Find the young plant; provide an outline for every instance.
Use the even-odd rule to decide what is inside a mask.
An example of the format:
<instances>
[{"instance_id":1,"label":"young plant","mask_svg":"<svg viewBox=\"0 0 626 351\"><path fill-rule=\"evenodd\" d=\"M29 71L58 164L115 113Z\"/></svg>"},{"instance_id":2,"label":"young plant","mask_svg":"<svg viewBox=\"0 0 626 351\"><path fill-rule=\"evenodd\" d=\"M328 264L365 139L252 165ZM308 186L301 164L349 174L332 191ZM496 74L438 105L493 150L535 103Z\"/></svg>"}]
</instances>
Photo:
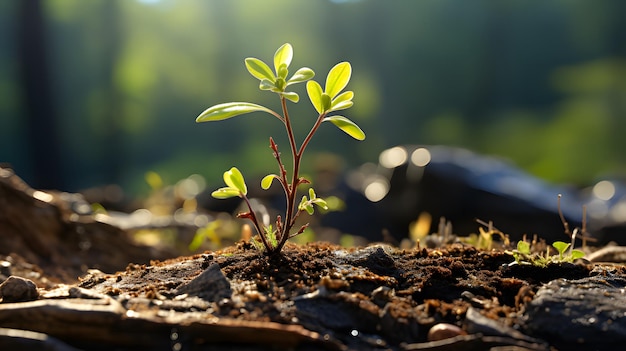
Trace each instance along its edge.
<instances>
[{"instance_id":1,"label":"young plant","mask_svg":"<svg viewBox=\"0 0 626 351\"><path fill-rule=\"evenodd\" d=\"M298 69L290 78L288 69L293 57L292 45L285 43L274 54L274 71L264 62L256 58L245 58L245 65L250 74L260 81L259 89L276 93L279 97L282 114L271 109L257 104L246 102L233 102L218 104L207 109L196 118L196 122L218 121L253 112L265 112L275 117L284 125L289 141L293 167L290 175L286 170L276 143L270 136L269 144L278 165L278 173L265 176L261 181L261 187L266 191L275 179L282 186L286 201L286 211L284 218L278 215L274 225L260 222L259 218L253 209L247 196L247 187L243 176L236 166L225 172L223 177L227 186L213 192L212 196L219 199L239 197L247 204L248 212L237 214L241 218L247 218L252 222L261 240L262 247L268 255L279 253L288 239L302 233L307 228L308 223L302 226L296 231L292 231L298 217L304 212L314 214L314 205L326 209L326 201L317 197L313 188L308 188L308 196L304 195L298 204L298 186L311 182L299 175L303 153L318 129L323 122L330 122L355 139L364 140L366 135L355 123L343 116L329 114L353 106L354 93L350 91L342 92L349 82L351 75L351 66L349 62L338 63L328 73L324 88L312 79L315 74L313 70L306 67ZM300 95L287 89L291 85L306 82L307 94L318 115L309 132L299 145L296 140L287 106L287 100L297 104Z\"/></svg>"},{"instance_id":2,"label":"young plant","mask_svg":"<svg viewBox=\"0 0 626 351\"><path fill-rule=\"evenodd\" d=\"M558 253L558 259L554 256L556 262L572 262L577 259L585 256L584 252L580 250L572 249L568 250L571 246L571 244L560 241L556 241L551 245L556 249Z\"/></svg>"},{"instance_id":3,"label":"young plant","mask_svg":"<svg viewBox=\"0 0 626 351\"><path fill-rule=\"evenodd\" d=\"M531 253L531 244L524 240L520 240L517 244L517 249L510 251L505 251L509 254L513 256L515 260L514 264L528 265L532 265L540 267L545 267L550 264L557 263L555 264L568 262L569 263L573 262L577 259L585 257L584 251L574 249L568 250L572 245L561 241L557 241L552 244L552 247L557 250L558 255L550 255L549 247L544 253Z\"/></svg>"}]
</instances>

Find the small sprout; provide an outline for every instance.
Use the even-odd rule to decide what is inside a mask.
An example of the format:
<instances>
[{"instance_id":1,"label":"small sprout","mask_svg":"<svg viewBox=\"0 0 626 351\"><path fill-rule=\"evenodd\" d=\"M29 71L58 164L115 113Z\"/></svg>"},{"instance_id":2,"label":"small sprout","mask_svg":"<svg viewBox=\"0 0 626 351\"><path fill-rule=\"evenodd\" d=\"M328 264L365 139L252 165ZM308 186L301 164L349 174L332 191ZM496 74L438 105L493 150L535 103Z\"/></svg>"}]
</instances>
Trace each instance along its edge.
<instances>
[{"instance_id":1,"label":"small sprout","mask_svg":"<svg viewBox=\"0 0 626 351\"><path fill-rule=\"evenodd\" d=\"M549 249L543 253L531 253L531 244L521 239L517 244L516 250L505 252L515 257L515 264L532 265L541 267L545 267L553 263L563 263L567 262L570 263L585 256L584 252L580 250L568 250L571 246L571 244L565 242L559 241L554 242L552 245L557 251L557 255L550 255Z\"/></svg>"},{"instance_id":2,"label":"small sprout","mask_svg":"<svg viewBox=\"0 0 626 351\"><path fill-rule=\"evenodd\" d=\"M225 199L233 197L243 197L247 195L247 188L242 174L236 167L232 167L229 171L224 172L223 178L227 186L227 187L220 188L212 193L212 196L219 199Z\"/></svg>"},{"instance_id":3,"label":"small sprout","mask_svg":"<svg viewBox=\"0 0 626 351\"><path fill-rule=\"evenodd\" d=\"M531 252L530 249L530 244L524 240L520 240L517 244L517 248L513 252L509 252L514 256L516 264L530 264L530 263L523 261L528 257L529 257Z\"/></svg>"},{"instance_id":4,"label":"small sprout","mask_svg":"<svg viewBox=\"0 0 626 351\"><path fill-rule=\"evenodd\" d=\"M329 208L326 201L321 198L317 198L313 188L309 188L309 199L306 195L302 197L302 199L298 207L299 211L306 211L311 216L314 212L314 208L313 204L314 204L327 211Z\"/></svg>"},{"instance_id":5,"label":"small sprout","mask_svg":"<svg viewBox=\"0 0 626 351\"><path fill-rule=\"evenodd\" d=\"M562 261L564 260L566 250L569 248L570 244L561 241L557 241L552 244L552 245L557 251L559 255L559 260Z\"/></svg>"},{"instance_id":6,"label":"small sprout","mask_svg":"<svg viewBox=\"0 0 626 351\"><path fill-rule=\"evenodd\" d=\"M517 251L522 254L525 255L530 255L531 251L530 250L530 245L528 242L521 240L517 242Z\"/></svg>"},{"instance_id":7,"label":"small sprout","mask_svg":"<svg viewBox=\"0 0 626 351\"><path fill-rule=\"evenodd\" d=\"M261 189L268 190L275 180L281 185L285 195L287 206L284 221L277 215L276 227L265 226L260 222L247 197L247 187L241 172L235 167L224 173L224 180L227 186L213 191L212 196L219 199L241 197L250 211L237 215L242 218L251 220L261 240L252 238L252 243L270 255L279 253L288 239L304 232L308 224L303 225L295 233L291 231L302 211L313 215L315 206L325 210L329 209L328 203L323 199L316 196L313 188L309 188L308 198L305 194L299 204L296 203L298 187L303 184L311 183L306 179L299 176L301 162L304 151L323 122L330 122L345 133L357 140L365 140L365 133L354 122L344 116L328 115L333 112L350 108L353 104L354 93L350 91L343 92L351 78L352 68L349 62L342 62L331 68L326 78L324 90L316 81L310 80L316 75L312 69L305 67L299 69L289 78L289 67L293 59L293 48L287 42L275 52L273 60L273 69L261 59L251 57L244 60L245 67L252 76L260 81L258 89L276 93L280 100L282 113L278 113L267 107L247 102L233 102L218 104L208 108L196 118L196 122L220 121L252 112L265 112L275 117L283 123L286 129L292 158L292 171L290 176L285 168L274 140L270 136L270 147L278 164L279 173L266 175L261 181ZM287 107L286 101L299 102L299 94L287 90L291 85L306 82L306 90L312 104L318 115L308 134L299 145L296 141Z\"/></svg>"},{"instance_id":8,"label":"small sprout","mask_svg":"<svg viewBox=\"0 0 626 351\"><path fill-rule=\"evenodd\" d=\"M207 238L209 240L218 248L221 244L220 236L217 233L218 229L220 229L223 224L221 220L214 220L216 221L209 222L206 226L199 228L196 232L192 241L189 245L189 250L194 251L200 248Z\"/></svg>"},{"instance_id":9,"label":"small sprout","mask_svg":"<svg viewBox=\"0 0 626 351\"><path fill-rule=\"evenodd\" d=\"M272 247L276 247L278 243L277 238L277 230L275 230L271 224L263 229L265 230L264 234L268 240L269 243Z\"/></svg>"}]
</instances>

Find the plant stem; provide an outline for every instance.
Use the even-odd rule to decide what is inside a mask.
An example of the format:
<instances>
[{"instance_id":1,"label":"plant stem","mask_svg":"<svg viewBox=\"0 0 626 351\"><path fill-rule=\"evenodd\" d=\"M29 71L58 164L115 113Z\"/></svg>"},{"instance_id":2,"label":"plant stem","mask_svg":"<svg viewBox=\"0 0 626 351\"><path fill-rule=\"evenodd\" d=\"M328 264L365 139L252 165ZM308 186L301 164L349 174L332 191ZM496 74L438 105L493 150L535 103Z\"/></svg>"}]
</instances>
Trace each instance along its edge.
<instances>
[{"instance_id":1,"label":"plant stem","mask_svg":"<svg viewBox=\"0 0 626 351\"><path fill-rule=\"evenodd\" d=\"M287 173L281 159L279 150L272 137L270 137L270 147L273 151L274 156L278 164L280 173L280 177L279 182L281 185L284 191L286 199L287 197L288 199L288 188Z\"/></svg>"},{"instance_id":2,"label":"plant stem","mask_svg":"<svg viewBox=\"0 0 626 351\"><path fill-rule=\"evenodd\" d=\"M283 109L284 123L288 136L292 155L293 169L292 180L290 184L285 184L285 188L287 201L286 202L286 213L285 224L282 229L277 247L275 248L275 252L280 252L289 237L289 231L292 226L292 219L294 216L297 188L299 165L299 159L296 147L296 143L286 103L286 99L282 96L280 96L282 111ZM277 158L281 168L281 170L284 169L280 160Z\"/></svg>"},{"instance_id":3,"label":"plant stem","mask_svg":"<svg viewBox=\"0 0 626 351\"><path fill-rule=\"evenodd\" d=\"M247 196L243 195L242 197L244 200L250 212L245 215L253 222L253 223L267 251L271 253L272 249L267 240L265 232L262 229L258 222L258 220L254 211Z\"/></svg>"},{"instance_id":4,"label":"plant stem","mask_svg":"<svg viewBox=\"0 0 626 351\"><path fill-rule=\"evenodd\" d=\"M313 136L323 121L326 113L320 114L315 123L301 144L298 150L296 142L288 112L285 98L280 96L284 124L287 132L292 154L293 169L292 170L292 179L290 184L283 184L287 199L285 224L282 229L278 243L276 247L270 250L263 235L264 244L268 250L269 255L280 251L290 236L289 232L295 223L299 213L296 209L296 204L297 188L300 183L299 172L302 156ZM287 182L283 165L276 147L272 146L278 163L281 170L281 174L282 184Z\"/></svg>"},{"instance_id":5,"label":"plant stem","mask_svg":"<svg viewBox=\"0 0 626 351\"><path fill-rule=\"evenodd\" d=\"M315 123L302 143L297 153L298 159L300 159L305 149L309 143L315 133L323 121L323 120L327 113L323 113L318 116L318 118Z\"/></svg>"}]
</instances>

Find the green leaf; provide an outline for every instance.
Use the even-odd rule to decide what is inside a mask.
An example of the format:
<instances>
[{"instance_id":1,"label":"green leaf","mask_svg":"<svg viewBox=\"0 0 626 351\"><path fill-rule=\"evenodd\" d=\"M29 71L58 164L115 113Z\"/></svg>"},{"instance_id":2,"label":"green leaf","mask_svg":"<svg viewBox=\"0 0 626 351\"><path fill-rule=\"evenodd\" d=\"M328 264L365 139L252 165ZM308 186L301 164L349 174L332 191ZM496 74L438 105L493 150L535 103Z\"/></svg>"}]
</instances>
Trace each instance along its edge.
<instances>
[{"instance_id":1,"label":"green leaf","mask_svg":"<svg viewBox=\"0 0 626 351\"><path fill-rule=\"evenodd\" d=\"M212 192L211 196L218 199L225 199L235 197L240 197L240 191L237 189L229 187L224 187Z\"/></svg>"},{"instance_id":2,"label":"green leaf","mask_svg":"<svg viewBox=\"0 0 626 351\"><path fill-rule=\"evenodd\" d=\"M261 181L261 185L262 189L266 190L269 189L274 179L279 179L278 175L274 174L268 174L270 175L266 175Z\"/></svg>"},{"instance_id":3,"label":"green leaf","mask_svg":"<svg viewBox=\"0 0 626 351\"><path fill-rule=\"evenodd\" d=\"M288 43L281 46L275 53L274 58L274 65L276 73L280 75L280 71L281 65L285 65L285 71L290 64L292 60L293 56L293 50L292 46ZM282 78L286 78L286 72L284 77Z\"/></svg>"},{"instance_id":4,"label":"green leaf","mask_svg":"<svg viewBox=\"0 0 626 351\"><path fill-rule=\"evenodd\" d=\"M571 256L572 260L576 260L577 259L582 258L586 255L585 254L583 251L574 249L575 250L572 250Z\"/></svg>"},{"instance_id":5,"label":"green leaf","mask_svg":"<svg viewBox=\"0 0 626 351\"><path fill-rule=\"evenodd\" d=\"M347 118L342 116L332 116L324 118L323 122L328 121L332 123L347 134L354 138L358 140L365 140L365 133L353 122Z\"/></svg>"},{"instance_id":6,"label":"green leaf","mask_svg":"<svg viewBox=\"0 0 626 351\"><path fill-rule=\"evenodd\" d=\"M528 242L521 240L517 242L517 249L520 253L528 255L529 253L530 255L530 245Z\"/></svg>"},{"instance_id":7,"label":"green leaf","mask_svg":"<svg viewBox=\"0 0 626 351\"><path fill-rule=\"evenodd\" d=\"M353 102L351 101L343 101L337 104L331 104L331 108L327 111L330 112L336 111L340 110L343 110L349 108L353 106Z\"/></svg>"},{"instance_id":8,"label":"green leaf","mask_svg":"<svg viewBox=\"0 0 626 351\"><path fill-rule=\"evenodd\" d=\"M322 94L323 92L321 86L316 81L310 80L307 83L306 87L309 98L312 104L318 113L322 114L324 111L322 100Z\"/></svg>"},{"instance_id":9,"label":"green leaf","mask_svg":"<svg viewBox=\"0 0 626 351\"><path fill-rule=\"evenodd\" d=\"M270 90L276 88L276 87L275 83L267 79L262 79L264 80L261 80L259 87L260 90Z\"/></svg>"},{"instance_id":10,"label":"green leaf","mask_svg":"<svg viewBox=\"0 0 626 351\"><path fill-rule=\"evenodd\" d=\"M299 96L297 93L293 92L284 92L280 94L285 97L287 99L295 103L297 103L299 100Z\"/></svg>"},{"instance_id":11,"label":"green leaf","mask_svg":"<svg viewBox=\"0 0 626 351\"><path fill-rule=\"evenodd\" d=\"M281 93L284 92L286 86L286 82L284 78L280 77L278 77L274 83L275 89L272 89L273 92Z\"/></svg>"},{"instance_id":12,"label":"green leaf","mask_svg":"<svg viewBox=\"0 0 626 351\"><path fill-rule=\"evenodd\" d=\"M254 58L246 58L245 61L246 68L247 68L251 75L260 80L266 79L272 82L274 82L276 78L274 74L268 65L261 60Z\"/></svg>"},{"instance_id":13,"label":"green leaf","mask_svg":"<svg viewBox=\"0 0 626 351\"><path fill-rule=\"evenodd\" d=\"M273 227L271 224L267 227L263 226L264 232L264 234L271 248L275 248L278 244L277 236L277 232Z\"/></svg>"},{"instance_id":14,"label":"green leaf","mask_svg":"<svg viewBox=\"0 0 626 351\"><path fill-rule=\"evenodd\" d=\"M330 111L334 111L346 109L354 105L353 104L352 100L355 94L351 91L346 91L338 96L334 99L332 100L331 105Z\"/></svg>"},{"instance_id":15,"label":"green leaf","mask_svg":"<svg viewBox=\"0 0 626 351\"><path fill-rule=\"evenodd\" d=\"M215 105L209 108L204 111L196 118L196 122L218 121L234 117L238 115L259 111L266 112L272 114L271 110L260 105L244 102L232 102Z\"/></svg>"},{"instance_id":16,"label":"green leaf","mask_svg":"<svg viewBox=\"0 0 626 351\"><path fill-rule=\"evenodd\" d=\"M332 104L334 105L345 101L350 101L352 100L354 96L354 92L352 91L347 91L342 93L332 100Z\"/></svg>"},{"instance_id":17,"label":"green leaf","mask_svg":"<svg viewBox=\"0 0 626 351\"><path fill-rule=\"evenodd\" d=\"M285 80L289 72L287 66L288 65L283 64L282 63L277 72L278 77L284 80Z\"/></svg>"},{"instance_id":18,"label":"green leaf","mask_svg":"<svg viewBox=\"0 0 626 351\"><path fill-rule=\"evenodd\" d=\"M299 205L298 208L301 211L305 211L310 215L312 215L314 213L314 209L312 205L308 200L306 196L303 196Z\"/></svg>"},{"instance_id":19,"label":"green leaf","mask_svg":"<svg viewBox=\"0 0 626 351\"><path fill-rule=\"evenodd\" d=\"M323 92L321 98L322 104L322 108L324 112L329 111L331 107L331 98L328 94L324 93Z\"/></svg>"},{"instance_id":20,"label":"green leaf","mask_svg":"<svg viewBox=\"0 0 626 351\"><path fill-rule=\"evenodd\" d=\"M561 254L561 257L570 245L571 244L560 241L557 241L552 244L552 245L558 252L560 256Z\"/></svg>"},{"instance_id":21,"label":"green leaf","mask_svg":"<svg viewBox=\"0 0 626 351\"><path fill-rule=\"evenodd\" d=\"M237 189L241 194L246 195L247 193L247 187L244 179L242 173L235 167L233 167L229 171L224 172L223 178L226 184L231 188Z\"/></svg>"},{"instance_id":22,"label":"green leaf","mask_svg":"<svg viewBox=\"0 0 626 351\"><path fill-rule=\"evenodd\" d=\"M328 210L329 208L325 200L321 198L317 198L312 201L312 203L313 203L319 207L325 210Z\"/></svg>"},{"instance_id":23,"label":"green leaf","mask_svg":"<svg viewBox=\"0 0 626 351\"><path fill-rule=\"evenodd\" d=\"M316 199L316 196L315 192L313 188L309 188L309 197L311 200Z\"/></svg>"},{"instance_id":24,"label":"green leaf","mask_svg":"<svg viewBox=\"0 0 626 351\"><path fill-rule=\"evenodd\" d=\"M250 241L253 245L258 251L263 252L267 249L266 248L261 240L256 238L256 236L254 237L252 237Z\"/></svg>"},{"instance_id":25,"label":"green leaf","mask_svg":"<svg viewBox=\"0 0 626 351\"><path fill-rule=\"evenodd\" d=\"M287 86L293 84L303 82L312 79L315 75L314 71L312 69L305 67L303 67L296 71L292 77L287 81Z\"/></svg>"},{"instance_id":26,"label":"green leaf","mask_svg":"<svg viewBox=\"0 0 626 351\"><path fill-rule=\"evenodd\" d=\"M349 81L351 76L351 66L349 62L342 62L332 67L327 76L325 88L325 92L333 99L340 92L345 88Z\"/></svg>"}]
</instances>

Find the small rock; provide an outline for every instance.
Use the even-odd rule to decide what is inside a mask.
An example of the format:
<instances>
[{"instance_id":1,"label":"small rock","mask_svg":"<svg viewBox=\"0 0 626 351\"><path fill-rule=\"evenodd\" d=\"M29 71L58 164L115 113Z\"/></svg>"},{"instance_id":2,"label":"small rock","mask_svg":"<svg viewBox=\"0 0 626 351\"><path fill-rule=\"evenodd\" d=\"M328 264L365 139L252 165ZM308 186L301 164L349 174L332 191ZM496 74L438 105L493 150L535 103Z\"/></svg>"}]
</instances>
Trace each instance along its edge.
<instances>
[{"instance_id":1,"label":"small rock","mask_svg":"<svg viewBox=\"0 0 626 351\"><path fill-rule=\"evenodd\" d=\"M466 330L471 334L479 333L484 335L493 336L499 336L508 337L514 339L527 341L531 343L541 343L541 340L536 339L524 334L521 332L498 321L489 318L481 314L478 309L471 307L467 309L465 324Z\"/></svg>"},{"instance_id":2,"label":"small rock","mask_svg":"<svg viewBox=\"0 0 626 351\"><path fill-rule=\"evenodd\" d=\"M179 295L185 294L198 297L207 301L215 302L227 298L231 298L232 294L230 281L224 276L218 264L211 264L207 269L190 281L180 286L176 290L176 294Z\"/></svg>"},{"instance_id":3,"label":"small rock","mask_svg":"<svg viewBox=\"0 0 626 351\"><path fill-rule=\"evenodd\" d=\"M9 276L0 286L0 297L2 297L2 302L24 302L36 300L39 295L36 285L33 281L25 278L14 276Z\"/></svg>"},{"instance_id":4,"label":"small rock","mask_svg":"<svg viewBox=\"0 0 626 351\"><path fill-rule=\"evenodd\" d=\"M622 349L626 338L626 279L619 276L614 276L609 272L604 276L595 276L574 280L558 279L550 282L539 289L535 297L526 307L526 312L524 318L524 327L527 333L551 340L558 349L595 350L609 350Z\"/></svg>"},{"instance_id":5,"label":"small rock","mask_svg":"<svg viewBox=\"0 0 626 351\"><path fill-rule=\"evenodd\" d=\"M457 326L452 324L446 323L439 323L430 328L427 338L428 338L428 341L436 341L446 339L457 336L461 335L465 335L467 334L464 330Z\"/></svg>"}]
</instances>

